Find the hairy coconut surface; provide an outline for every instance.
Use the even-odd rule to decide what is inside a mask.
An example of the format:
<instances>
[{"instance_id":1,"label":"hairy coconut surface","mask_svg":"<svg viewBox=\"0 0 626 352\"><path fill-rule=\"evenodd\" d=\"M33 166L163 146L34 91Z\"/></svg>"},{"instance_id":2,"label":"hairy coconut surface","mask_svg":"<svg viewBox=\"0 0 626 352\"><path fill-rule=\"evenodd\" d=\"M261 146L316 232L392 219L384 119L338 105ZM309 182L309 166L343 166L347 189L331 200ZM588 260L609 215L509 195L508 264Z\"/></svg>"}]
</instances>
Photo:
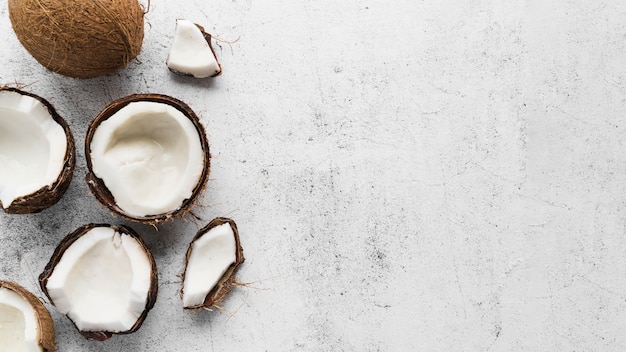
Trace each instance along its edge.
<instances>
[{"instance_id":1,"label":"hairy coconut surface","mask_svg":"<svg viewBox=\"0 0 626 352\"><path fill-rule=\"evenodd\" d=\"M202 303L183 307L186 309L199 309L197 308L209 309L212 307L219 307L220 303L226 296L236 285L236 279L235 274L239 267L245 260L236 223L231 219L223 217L218 217L209 222L206 226L199 230L192 240L186 253L185 262L185 266L182 277L183 281L183 287L181 290L181 297L184 301L184 289L186 280L190 280L188 274L190 258L192 257L194 248L194 243L206 235L212 230L223 225L228 225L232 230L232 235L234 238L234 246L233 250L235 255L233 262L226 268L217 282L213 286L208 288L208 292ZM208 268L211 269L220 270L220 268Z\"/></svg>"},{"instance_id":2,"label":"hairy coconut surface","mask_svg":"<svg viewBox=\"0 0 626 352\"><path fill-rule=\"evenodd\" d=\"M140 52L144 33L144 11L137 0L98 0L86 1L64 0L9 0L8 4L10 20L18 39L30 54L41 64L52 71L67 76L79 78L89 78L109 74L128 65Z\"/></svg>"},{"instance_id":3,"label":"hairy coconut surface","mask_svg":"<svg viewBox=\"0 0 626 352\"><path fill-rule=\"evenodd\" d=\"M86 179L90 190L99 202L114 212L130 220L150 224L156 224L179 216L189 211L206 185L210 169L210 155L209 146L205 131L198 117L188 105L181 101L169 96L157 94L139 94L130 96L111 102L91 123L87 133L85 145L85 154L87 158L88 173ZM204 165L195 185L187 198L183 199L181 204L175 209L160 213L139 216L131 214L120 206L103 179L94 172L94 166L92 158L92 141L99 126L129 104L136 102L154 102L171 106L182 113L193 125L197 133L202 151L202 157L204 161ZM171 191L165 189L158 191Z\"/></svg>"},{"instance_id":4,"label":"hairy coconut surface","mask_svg":"<svg viewBox=\"0 0 626 352\"><path fill-rule=\"evenodd\" d=\"M37 343L41 348L43 352L56 352L56 345L54 325L52 318L49 312L37 297L17 283L0 280L0 288L5 288L17 294L32 307L36 321L37 335Z\"/></svg>"},{"instance_id":5,"label":"hairy coconut surface","mask_svg":"<svg viewBox=\"0 0 626 352\"><path fill-rule=\"evenodd\" d=\"M68 124L56 111L52 105L46 100L34 94L14 88L0 87L0 95L3 92L11 92L23 95L35 99L42 104L55 122L62 127L65 134L67 143L65 155L60 173L56 181L49 185L43 187L30 194L24 195L14 200L8 207L4 208L5 213L15 214L36 213L53 205L58 202L69 186L72 178L75 164L75 145L73 137ZM0 207L3 205L0 201Z\"/></svg>"},{"instance_id":6,"label":"hairy coconut surface","mask_svg":"<svg viewBox=\"0 0 626 352\"><path fill-rule=\"evenodd\" d=\"M92 340L104 341L116 334L128 334L136 331L140 328L148 314L156 302L158 290L158 275L156 263L151 253L139 235L130 228L122 225L116 226L105 224L86 224L65 236L55 250L50 260L39 277L40 286L53 305L61 303L67 306L67 302L55 302L54 295L50 292L49 283L57 267L62 261L64 256L78 240L87 235L93 230L99 228L113 229L116 234L129 236L142 251L149 263L150 269L149 285L143 310L134 323L131 328L121 331L113 331L106 329L96 329L92 328L84 329L79 328L80 323L73 320L70 313L66 313L79 332L85 337ZM78 260L90 260L92 265L94 260L98 260L106 255L107 249L94 246L82 255ZM101 262L98 273L92 273L98 277L108 277L112 280L111 273L105 274L111 263ZM88 296L97 296L103 292L86 292L94 288L86 287L84 293ZM112 244L117 250L122 244L119 238L114 237ZM109 290L117 286L113 282L108 281L101 283ZM72 249L72 251L79 251L86 246L85 241ZM79 285L73 284L73 289L80 290ZM105 304L106 299L102 296L101 304ZM98 256L93 258L84 258L89 255ZM59 288L55 287L55 294L59 293ZM87 279L83 274L77 276ZM98 322L87 322L92 325ZM138 278L139 282L146 278ZM64 266L70 265L66 261ZM61 299L66 300L67 296ZM118 307L109 307L113 309Z\"/></svg>"}]
</instances>

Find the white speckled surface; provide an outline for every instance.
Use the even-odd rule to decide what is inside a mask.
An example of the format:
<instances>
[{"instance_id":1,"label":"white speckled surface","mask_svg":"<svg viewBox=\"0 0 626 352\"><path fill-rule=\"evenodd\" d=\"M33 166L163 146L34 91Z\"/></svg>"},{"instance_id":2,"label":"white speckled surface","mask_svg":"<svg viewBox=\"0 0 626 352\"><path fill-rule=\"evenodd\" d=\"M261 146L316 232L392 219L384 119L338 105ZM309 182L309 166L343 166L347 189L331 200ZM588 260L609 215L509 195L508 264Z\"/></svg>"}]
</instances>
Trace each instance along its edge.
<instances>
[{"instance_id":1,"label":"white speckled surface","mask_svg":"<svg viewBox=\"0 0 626 352\"><path fill-rule=\"evenodd\" d=\"M59 240L68 232L88 222L125 223L99 206L86 188L83 143L88 123L109 101L133 93L165 93L184 100L200 114L207 129L213 156L210 184L197 212L204 220L168 223L158 229L131 223L152 249L159 269L160 289L157 303L139 332L100 343L83 340L68 320L51 307L61 351L626 351L626 157L623 150L626 139L626 4L613 1L384 1L233 0L164 2L152 0L140 62L115 75L84 81L54 75L41 67L22 48L11 30L5 1L0 3L0 82L29 84L28 90L49 99L72 126L78 149L77 169L69 191L59 204L39 214L21 216L0 214L0 279L17 281L39 295L36 280ZM184 313L178 294L183 255L195 231L215 216L230 216L238 223L247 260L240 272L240 280L251 285L235 289L220 312ZM225 72L217 79L197 80L172 75L164 65L177 17L199 22L214 35L237 43L216 48Z\"/></svg>"}]
</instances>

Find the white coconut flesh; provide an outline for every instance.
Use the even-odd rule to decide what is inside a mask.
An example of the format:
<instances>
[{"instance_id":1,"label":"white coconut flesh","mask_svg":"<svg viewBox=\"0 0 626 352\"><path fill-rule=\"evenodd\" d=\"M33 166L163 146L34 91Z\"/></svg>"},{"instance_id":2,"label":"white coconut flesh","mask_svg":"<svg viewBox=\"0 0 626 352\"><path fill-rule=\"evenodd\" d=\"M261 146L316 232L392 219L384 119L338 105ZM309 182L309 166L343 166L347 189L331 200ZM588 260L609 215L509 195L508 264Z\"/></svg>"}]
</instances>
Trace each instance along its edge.
<instances>
[{"instance_id":1,"label":"white coconut flesh","mask_svg":"<svg viewBox=\"0 0 626 352\"><path fill-rule=\"evenodd\" d=\"M206 297L215 286L226 271L236 260L236 254L237 250L235 236L230 224L227 223L214 227L193 242L185 271L183 286L183 306L189 308L202 305Z\"/></svg>"},{"instance_id":2,"label":"white coconut flesh","mask_svg":"<svg viewBox=\"0 0 626 352\"><path fill-rule=\"evenodd\" d=\"M102 180L114 198L117 206L129 215L141 217L167 213L179 209L185 200L190 198L203 172L205 159L198 132L193 123L179 110L168 104L144 101L130 103L105 120L97 128L90 143L92 168L93 173Z\"/></svg>"},{"instance_id":3,"label":"white coconut flesh","mask_svg":"<svg viewBox=\"0 0 626 352\"><path fill-rule=\"evenodd\" d=\"M110 227L95 227L79 238L68 247L55 267L46 284L48 294L57 309L71 319L80 331L95 331L122 332L130 330L138 320L145 309L151 281L151 266L149 258L141 245L131 236L121 233Z\"/></svg>"},{"instance_id":4,"label":"white coconut flesh","mask_svg":"<svg viewBox=\"0 0 626 352\"><path fill-rule=\"evenodd\" d=\"M204 78L217 75L222 71L215 56L201 30L192 21L179 19L176 23L176 29L172 45L166 62L168 67L177 72L191 75L198 78Z\"/></svg>"},{"instance_id":5,"label":"white coconut flesh","mask_svg":"<svg viewBox=\"0 0 626 352\"><path fill-rule=\"evenodd\" d=\"M14 200L32 193L45 186L52 185L59 177L63 169L65 156L67 148L67 139L63 127L56 122L47 109L38 99L12 91L1 91L0 96L0 199L4 208L8 208Z\"/></svg>"},{"instance_id":6,"label":"white coconut flesh","mask_svg":"<svg viewBox=\"0 0 626 352\"><path fill-rule=\"evenodd\" d=\"M38 352L43 350L38 343L40 335L38 322L35 311L28 301L15 292L7 288L1 287L0 290L0 352Z\"/></svg>"}]
</instances>

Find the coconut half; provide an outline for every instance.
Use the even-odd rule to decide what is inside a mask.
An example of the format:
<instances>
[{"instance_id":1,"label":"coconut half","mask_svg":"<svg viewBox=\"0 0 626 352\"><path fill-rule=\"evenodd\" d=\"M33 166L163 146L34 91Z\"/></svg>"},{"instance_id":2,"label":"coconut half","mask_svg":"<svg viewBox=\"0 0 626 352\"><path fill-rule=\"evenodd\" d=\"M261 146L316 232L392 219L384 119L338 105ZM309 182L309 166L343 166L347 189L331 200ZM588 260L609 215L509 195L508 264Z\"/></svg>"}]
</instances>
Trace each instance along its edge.
<instances>
[{"instance_id":1,"label":"coconut half","mask_svg":"<svg viewBox=\"0 0 626 352\"><path fill-rule=\"evenodd\" d=\"M203 27L188 20L178 19L176 23L176 30L166 63L169 69L175 73L185 75L201 78L213 77L221 74L222 70L211 44L211 35L205 32Z\"/></svg>"},{"instance_id":2,"label":"coconut half","mask_svg":"<svg viewBox=\"0 0 626 352\"><path fill-rule=\"evenodd\" d=\"M68 125L59 115L50 103L38 96L15 88L0 88L0 206L8 213L36 213L57 203L70 184L75 163L74 141Z\"/></svg>"},{"instance_id":3,"label":"coconut half","mask_svg":"<svg viewBox=\"0 0 626 352\"><path fill-rule=\"evenodd\" d=\"M18 284L12 282L0 281L0 351L13 352L52 352L56 351L56 346L54 326L53 321L49 312L39 300L30 292Z\"/></svg>"},{"instance_id":4,"label":"coconut half","mask_svg":"<svg viewBox=\"0 0 626 352\"><path fill-rule=\"evenodd\" d=\"M152 224L161 222L177 216L190 209L193 203L206 185L210 168L210 158L209 147L205 132L196 114L182 101L165 95L147 94L145 95L134 95L115 101L107 106L92 122L87 132L86 147L87 164L89 169L87 180L91 191L99 201L113 211L131 220Z\"/></svg>"},{"instance_id":5,"label":"coconut half","mask_svg":"<svg viewBox=\"0 0 626 352\"><path fill-rule=\"evenodd\" d=\"M66 236L60 243L39 279L41 288L60 312L68 316L82 335L89 339L103 341L115 334L125 334L138 330L154 304L157 296L157 271L155 262L150 252L138 235L129 227L98 224L90 224L81 227Z\"/></svg>"},{"instance_id":6,"label":"coconut half","mask_svg":"<svg viewBox=\"0 0 626 352\"><path fill-rule=\"evenodd\" d=\"M189 246L187 251L183 276L183 286L181 293L184 308L189 309L218 307L220 303L236 284L235 274L238 268L245 260L240 242L237 226L233 220L221 217L213 220L205 227L198 231Z\"/></svg>"}]
</instances>

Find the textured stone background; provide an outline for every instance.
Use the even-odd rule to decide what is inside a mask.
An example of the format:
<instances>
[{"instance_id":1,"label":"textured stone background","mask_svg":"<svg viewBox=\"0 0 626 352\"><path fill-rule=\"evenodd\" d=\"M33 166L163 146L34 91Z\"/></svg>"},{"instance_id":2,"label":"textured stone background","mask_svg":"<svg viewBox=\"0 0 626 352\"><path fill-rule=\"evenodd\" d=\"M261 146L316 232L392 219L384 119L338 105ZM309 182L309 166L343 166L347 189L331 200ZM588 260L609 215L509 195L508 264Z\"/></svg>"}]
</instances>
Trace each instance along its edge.
<instances>
[{"instance_id":1,"label":"textured stone background","mask_svg":"<svg viewBox=\"0 0 626 352\"><path fill-rule=\"evenodd\" d=\"M86 189L83 143L88 123L109 101L133 93L152 92L172 95L186 101L200 114L209 134L213 157L210 184L197 212L203 221L175 221L158 228L129 224L142 234L155 255L160 273L159 299L139 332L100 343L84 340L52 305L60 351L626 351L626 155L626 3L614 1L426 1L234 0L164 2L152 0L140 62L113 76L84 81L54 75L37 64L20 45L11 30L5 1L0 2L0 82L30 84L28 90L48 98L71 124L78 146L77 172L69 190L60 203L40 214L21 216L0 215L0 278L17 281L41 296L35 281L59 240L68 232L88 222L123 222L100 207ZM215 216L230 216L238 222L247 259L239 278L250 285L236 289L218 312L184 313L178 295L184 252L195 231ZM223 39L240 41L217 49L225 74L211 81L174 77L164 65L177 17L193 20Z\"/></svg>"}]
</instances>

